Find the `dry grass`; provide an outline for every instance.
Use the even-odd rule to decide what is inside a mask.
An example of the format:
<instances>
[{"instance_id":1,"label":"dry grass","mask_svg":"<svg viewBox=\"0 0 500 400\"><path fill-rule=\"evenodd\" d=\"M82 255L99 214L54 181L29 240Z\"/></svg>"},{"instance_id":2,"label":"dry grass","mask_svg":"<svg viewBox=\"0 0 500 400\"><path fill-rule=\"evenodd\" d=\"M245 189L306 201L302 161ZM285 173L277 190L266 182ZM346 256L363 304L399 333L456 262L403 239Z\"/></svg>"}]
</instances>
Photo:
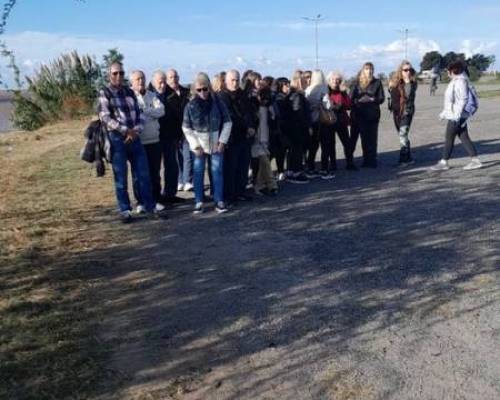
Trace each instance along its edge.
<instances>
[{"instance_id":1,"label":"dry grass","mask_svg":"<svg viewBox=\"0 0 500 400\"><path fill-rule=\"evenodd\" d=\"M51 126L34 133L16 132L0 135L0 221L0 320L0 398L19 399L88 398L99 389L99 383L105 378L110 384L112 376L105 369L106 353L97 335L98 314L92 306L98 299L96 295L99 280L88 280L88 270L99 267L84 255L111 242L118 234L123 235L123 228L109 224L109 214L115 204L110 174L101 179L94 178L95 173L79 159L78 153L83 141L82 133L87 121L78 121Z\"/></svg>"}]
</instances>

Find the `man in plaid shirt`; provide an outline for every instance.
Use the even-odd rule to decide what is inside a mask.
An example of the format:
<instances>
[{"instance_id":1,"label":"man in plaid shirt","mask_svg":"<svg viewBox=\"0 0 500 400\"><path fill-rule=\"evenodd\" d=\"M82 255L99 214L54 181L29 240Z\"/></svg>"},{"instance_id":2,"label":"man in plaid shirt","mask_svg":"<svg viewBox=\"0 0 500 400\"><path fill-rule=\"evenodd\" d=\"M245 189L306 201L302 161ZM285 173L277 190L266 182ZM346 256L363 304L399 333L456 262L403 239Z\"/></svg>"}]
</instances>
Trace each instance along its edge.
<instances>
[{"instance_id":1,"label":"man in plaid shirt","mask_svg":"<svg viewBox=\"0 0 500 400\"><path fill-rule=\"evenodd\" d=\"M131 164L132 174L137 185L147 213L155 213L155 204L152 197L151 185L146 154L140 140L139 135L143 128L143 118L134 92L128 87L124 85L124 69L121 63L115 62L109 68L109 85L100 92L98 102L98 115L104 127L108 130L111 147L111 161L114 175L115 189L121 217L123 222L130 222L132 218L131 210L132 210L127 187L128 180L127 176L128 172L127 160Z\"/></svg>"}]
</instances>

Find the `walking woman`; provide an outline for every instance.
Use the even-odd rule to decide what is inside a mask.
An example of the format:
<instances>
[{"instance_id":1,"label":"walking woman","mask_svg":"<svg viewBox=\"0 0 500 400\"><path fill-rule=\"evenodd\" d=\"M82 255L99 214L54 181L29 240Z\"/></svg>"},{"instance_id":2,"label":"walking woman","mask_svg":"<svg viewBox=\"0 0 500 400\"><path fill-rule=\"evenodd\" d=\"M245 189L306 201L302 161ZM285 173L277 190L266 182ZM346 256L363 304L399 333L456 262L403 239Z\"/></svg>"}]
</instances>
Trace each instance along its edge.
<instances>
[{"instance_id":1,"label":"walking woman","mask_svg":"<svg viewBox=\"0 0 500 400\"><path fill-rule=\"evenodd\" d=\"M459 137L466 151L471 159L469 163L462 168L465 170L474 170L482 167L482 163L477 156L476 150L468 134L467 119L471 116L465 109L470 95L470 84L468 76L466 74L465 65L461 60L450 63L447 69L449 76L451 80L446 90L444 97L444 109L440 115L441 119L447 120L447 125L445 135L445 141L442 159L430 169L436 171L449 169L448 161L451 156L454 147L455 137Z\"/></svg>"},{"instance_id":2,"label":"walking woman","mask_svg":"<svg viewBox=\"0 0 500 400\"><path fill-rule=\"evenodd\" d=\"M215 204L215 209L219 214L227 211L224 201L223 192L224 192L223 171L224 150L229 138L232 124L226 107L213 92L211 86L209 78L205 73L198 73L191 88L192 99L185 108L182 128L191 150L194 154L194 174L193 179L194 183L195 201L194 213L198 214L203 212L205 164L205 159L209 157L213 184L213 193Z\"/></svg>"},{"instance_id":3,"label":"walking woman","mask_svg":"<svg viewBox=\"0 0 500 400\"><path fill-rule=\"evenodd\" d=\"M334 110L336 117L336 121L333 126L321 131L320 139L321 139L321 171L322 178L327 179L333 175L333 171L337 170L336 155L336 136L337 134L342 144L346 161L346 169L354 171L358 170L353 161L353 152L349 132L350 118L347 112L351 110L352 103L344 85L344 80L341 74L336 72L331 72L328 77L328 83L329 87L328 100L326 107Z\"/></svg>"},{"instance_id":4,"label":"walking woman","mask_svg":"<svg viewBox=\"0 0 500 400\"><path fill-rule=\"evenodd\" d=\"M320 112L323 105L323 100L325 96L328 96L328 89L323 72L318 69L312 72L310 84L305 91L305 95L310 107L313 134L308 137L306 156L306 176L310 179L320 176L316 169L316 164L315 162L320 143L320 132L323 131L329 127L322 126L320 119Z\"/></svg>"},{"instance_id":5,"label":"walking woman","mask_svg":"<svg viewBox=\"0 0 500 400\"><path fill-rule=\"evenodd\" d=\"M358 136L361 136L361 140L363 155L363 162L362 167L375 168L377 167L378 130L381 112L380 111L380 106L385 100L385 96L382 82L378 79L374 77L374 66L371 62L367 62L363 66L358 75L358 79L351 89L350 95L353 105L351 116L352 122L351 138L352 140L351 147L353 154L355 149Z\"/></svg>"},{"instance_id":6,"label":"walking woman","mask_svg":"<svg viewBox=\"0 0 500 400\"><path fill-rule=\"evenodd\" d=\"M399 165L407 165L413 162L409 138L409 133L412 121L415 111L415 101L417 86L416 72L411 65L410 62L405 60L400 65L395 73L389 83L389 110L392 111L394 123L399 136L400 146Z\"/></svg>"}]
</instances>

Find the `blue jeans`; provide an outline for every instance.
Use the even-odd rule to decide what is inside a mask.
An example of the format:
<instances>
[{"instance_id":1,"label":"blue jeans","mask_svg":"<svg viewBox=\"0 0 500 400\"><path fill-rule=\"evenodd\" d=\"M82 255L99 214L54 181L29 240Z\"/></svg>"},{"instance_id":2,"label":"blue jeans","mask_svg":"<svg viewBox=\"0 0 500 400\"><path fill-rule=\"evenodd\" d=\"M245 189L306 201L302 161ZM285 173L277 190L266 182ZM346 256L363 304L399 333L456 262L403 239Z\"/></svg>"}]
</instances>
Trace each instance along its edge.
<instances>
[{"instance_id":1,"label":"blue jeans","mask_svg":"<svg viewBox=\"0 0 500 400\"><path fill-rule=\"evenodd\" d=\"M147 157L143 146L139 138L130 143L125 144L123 135L118 132L111 132L109 136L111 144L111 159L117 200L120 211L126 211L131 210L130 199L128 193L128 168L127 161L130 162L132 171L137 183L137 189L143 202L146 211L150 212L154 210L155 204L152 197L151 186Z\"/></svg>"},{"instance_id":2,"label":"blue jeans","mask_svg":"<svg viewBox=\"0 0 500 400\"><path fill-rule=\"evenodd\" d=\"M162 140L161 142L163 163L164 171L164 183L163 194L166 199L170 199L176 196L177 192L178 178L179 172L177 156L178 144L177 140Z\"/></svg>"},{"instance_id":3,"label":"blue jeans","mask_svg":"<svg viewBox=\"0 0 500 400\"><path fill-rule=\"evenodd\" d=\"M204 192L205 162L206 157L210 157L210 168L212 176L213 194L215 203L222 202L224 201L224 184L223 171L224 157L223 153L214 153L209 156L205 153L200 156L195 155L194 160L193 176L195 200L196 203L203 202Z\"/></svg>"},{"instance_id":4,"label":"blue jeans","mask_svg":"<svg viewBox=\"0 0 500 400\"><path fill-rule=\"evenodd\" d=\"M190 150L189 144L188 144L187 140L184 140L181 148L178 153L179 169L179 176L178 180L180 184L192 183L193 156Z\"/></svg>"}]
</instances>

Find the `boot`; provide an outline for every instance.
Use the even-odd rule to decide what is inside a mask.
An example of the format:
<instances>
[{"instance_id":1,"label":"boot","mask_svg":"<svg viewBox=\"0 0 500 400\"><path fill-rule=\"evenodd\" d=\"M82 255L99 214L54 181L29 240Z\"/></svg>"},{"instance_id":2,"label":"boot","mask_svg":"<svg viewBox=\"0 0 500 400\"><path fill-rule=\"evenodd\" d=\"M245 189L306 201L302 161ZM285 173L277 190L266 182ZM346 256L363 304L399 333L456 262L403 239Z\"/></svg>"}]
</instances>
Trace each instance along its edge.
<instances>
[{"instance_id":1,"label":"boot","mask_svg":"<svg viewBox=\"0 0 500 400\"><path fill-rule=\"evenodd\" d=\"M410 142L408 142L407 149L407 158L406 162L407 164L411 164L415 162L414 161L411 155L411 147Z\"/></svg>"}]
</instances>

